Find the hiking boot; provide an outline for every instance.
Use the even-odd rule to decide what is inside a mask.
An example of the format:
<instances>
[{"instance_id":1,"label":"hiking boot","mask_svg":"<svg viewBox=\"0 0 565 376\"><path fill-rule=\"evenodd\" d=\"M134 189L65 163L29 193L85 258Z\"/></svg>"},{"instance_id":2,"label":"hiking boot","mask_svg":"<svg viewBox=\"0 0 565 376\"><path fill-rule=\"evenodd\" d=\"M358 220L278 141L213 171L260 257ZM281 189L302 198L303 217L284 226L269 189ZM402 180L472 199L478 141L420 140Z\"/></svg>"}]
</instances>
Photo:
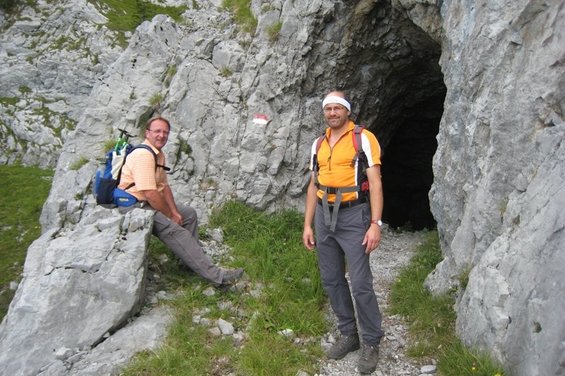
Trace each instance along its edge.
<instances>
[{"instance_id":1,"label":"hiking boot","mask_svg":"<svg viewBox=\"0 0 565 376\"><path fill-rule=\"evenodd\" d=\"M362 374L370 374L375 371L378 361L379 352L378 345L374 345L362 344L361 346L362 350L358 362L358 372Z\"/></svg>"},{"instance_id":2,"label":"hiking boot","mask_svg":"<svg viewBox=\"0 0 565 376\"><path fill-rule=\"evenodd\" d=\"M346 336L341 336L332 347L328 350L326 354L328 358L337 360L345 357L348 353L359 349L359 338L357 334Z\"/></svg>"},{"instance_id":3,"label":"hiking boot","mask_svg":"<svg viewBox=\"0 0 565 376\"><path fill-rule=\"evenodd\" d=\"M235 269L224 269L221 285L229 285L233 284L239 280L242 276L244 272L244 268L239 268Z\"/></svg>"}]
</instances>

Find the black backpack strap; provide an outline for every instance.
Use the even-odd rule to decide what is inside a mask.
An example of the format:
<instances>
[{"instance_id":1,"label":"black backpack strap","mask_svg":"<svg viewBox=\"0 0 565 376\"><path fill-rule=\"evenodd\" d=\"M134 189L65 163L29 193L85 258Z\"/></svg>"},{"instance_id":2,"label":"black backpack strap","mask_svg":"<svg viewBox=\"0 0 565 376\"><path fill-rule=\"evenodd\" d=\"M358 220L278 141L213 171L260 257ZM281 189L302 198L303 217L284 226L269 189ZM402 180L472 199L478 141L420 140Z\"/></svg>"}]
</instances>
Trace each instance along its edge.
<instances>
[{"instance_id":1,"label":"black backpack strap","mask_svg":"<svg viewBox=\"0 0 565 376\"><path fill-rule=\"evenodd\" d=\"M362 146L362 139L361 135L364 128L364 126L362 125L358 125L356 124L352 134L353 140L352 140L355 151L355 153L354 157L352 161L352 166L354 166L356 161L359 157L360 153L364 153Z\"/></svg>"},{"instance_id":2,"label":"black backpack strap","mask_svg":"<svg viewBox=\"0 0 565 376\"><path fill-rule=\"evenodd\" d=\"M356 153L352 161L352 165L353 167L357 161L358 166L357 171L357 179L360 184L362 189L360 194L368 194L369 188L368 180L367 176L366 171L368 167L368 159L366 154L362 146L362 133L365 125L355 125L353 136L353 142L355 149Z\"/></svg>"},{"instance_id":3,"label":"black backpack strap","mask_svg":"<svg viewBox=\"0 0 565 376\"><path fill-rule=\"evenodd\" d=\"M313 159L312 164L313 162L313 169L315 180L316 185L319 185L318 178L319 166L317 154L326 136L326 135L325 131L322 135L317 138L316 142L316 146L315 153L312 157Z\"/></svg>"},{"instance_id":4,"label":"black backpack strap","mask_svg":"<svg viewBox=\"0 0 565 376\"><path fill-rule=\"evenodd\" d=\"M157 154L154 151L149 145L143 144L139 144L135 146L134 146L128 154L132 152L136 149L143 149L147 150L151 152L154 158L155 162L155 170L159 167L163 168L166 171L170 171L170 168L166 166L158 164L157 158ZM135 185L135 182L131 182L128 186L123 189L127 190ZM120 170L120 174L121 176L121 172ZM126 157L127 159L127 154Z\"/></svg>"},{"instance_id":5,"label":"black backpack strap","mask_svg":"<svg viewBox=\"0 0 565 376\"><path fill-rule=\"evenodd\" d=\"M149 145L143 144L137 144L139 145L134 146L132 150L132 151L135 149L144 149L150 151L154 157L155 160L156 168L159 167L163 168L166 171L170 171L170 168L166 166L162 165L159 165L157 161L157 155L154 151Z\"/></svg>"}]
</instances>

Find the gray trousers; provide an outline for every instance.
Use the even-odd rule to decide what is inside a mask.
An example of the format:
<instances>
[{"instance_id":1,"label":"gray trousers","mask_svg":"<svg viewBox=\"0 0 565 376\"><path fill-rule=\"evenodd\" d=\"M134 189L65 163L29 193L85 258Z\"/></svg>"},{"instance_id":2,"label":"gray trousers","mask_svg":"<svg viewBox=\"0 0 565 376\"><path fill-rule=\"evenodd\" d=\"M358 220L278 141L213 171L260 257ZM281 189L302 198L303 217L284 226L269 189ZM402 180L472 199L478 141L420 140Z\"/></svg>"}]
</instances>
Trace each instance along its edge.
<instances>
[{"instance_id":1,"label":"gray trousers","mask_svg":"<svg viewBox=\"0 0 565 376\"><path fill-rule=\"evenodd\" d=\"M198 240L198 221L196 212L192 207L184 205L176 205L183 219L182 225L178 225L160 212L157 211L154 217L153 234L159 238L181 261L185 265L205 279L216 285L220 285L222 281L224 270L214 264L211 258L205 254ZM139 206L135 205L131 208L119 208L122 212ZM142 208L153 210L150 206L147 205Z\"/></svg>"},{"instance_id":2,"label":"gray trousers","mask_svg":"<svg viewBox=\"0 0 565 376\"><path fill-rule=\"evenodd\" d=\"M318 261L323 286L329 298L332 308L338 319L338 328L342 335L351 335L358 333L355 314L356 311L363 342L372 345L378 345L383 334L381 323L382 319L373 287L373 278L369 261L369 255L365 254L365 247L362 243L365 234L370 224L371 217L369 202L352 207L339 209L336 226L333 232L325 224L322 205L318 204L316 209L315 220L316 246L318 254ZM346 261L351 283L351 290L345 276L346 272Z\"/></svg>"}]
</instances>

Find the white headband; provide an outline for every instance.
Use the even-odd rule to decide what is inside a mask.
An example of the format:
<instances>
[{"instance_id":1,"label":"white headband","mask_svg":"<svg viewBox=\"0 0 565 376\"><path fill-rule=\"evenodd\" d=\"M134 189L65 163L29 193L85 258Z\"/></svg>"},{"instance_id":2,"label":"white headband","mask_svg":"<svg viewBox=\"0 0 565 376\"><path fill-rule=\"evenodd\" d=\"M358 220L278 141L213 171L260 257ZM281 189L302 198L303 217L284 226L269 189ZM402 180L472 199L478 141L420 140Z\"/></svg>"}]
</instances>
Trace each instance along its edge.
<instances>
[{"instance_id":1,"label":"white headband","mask_svg":"<svg viewBox=\"0 0 565 376\"><path fill-rule=\"evenodd\" d=\"M328 96L323 100L322 107L323 108L328 104L332 103L336 103L341 105L347 108L348 111L351 111L351 106L349 102L343 98L342 97L334 96Z\"/></svg>"}]
</instances>

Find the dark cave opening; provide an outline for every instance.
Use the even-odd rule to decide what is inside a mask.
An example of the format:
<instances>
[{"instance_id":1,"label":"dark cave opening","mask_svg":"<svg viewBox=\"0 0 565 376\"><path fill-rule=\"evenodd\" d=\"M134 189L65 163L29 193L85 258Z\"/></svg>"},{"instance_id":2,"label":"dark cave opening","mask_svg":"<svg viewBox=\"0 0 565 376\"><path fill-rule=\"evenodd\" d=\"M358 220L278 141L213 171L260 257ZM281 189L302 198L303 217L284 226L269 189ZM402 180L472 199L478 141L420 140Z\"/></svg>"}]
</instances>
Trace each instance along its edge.
<instances>
[{"instance_id":1,"label":"dark cave opening","mask_svg":"<svg viewBox=\"0 0 565 376\"><path fill-rule=\"evenodd\" d=\"M393 228L406 228L415 230L434 229L436 224L430 209L428 194L433 182L432 160L437 148L437 135L441 118L441 113L434 116L426 111L434 107L438 113L443 107L443 96L429 98L413 107L410 112L410 116L401 119L387 145L383 148L382 165L381 169L384 195L383 221Z\"/></svg>"},{"instance_id":2,"label":"dark cave opening","mask_svg":"<svg viewBox=\"0 0 565 376\"><path fill-rule=\"evenodd\" d=\"M373 129L381 143L382 152L381 169L384 196L383 221L393 228L404 228L414 230L435 229L436 223L430 210L429 194L433 181L432 161L437 147L437 136L443 111L443 106L446 90L437 60L431 56L426 56L426 61L416 60L409 66L395 72L388 83L393 88L390 92L391 100L384 102L381 117L385 119Z\"/></svg>"},{"instance_id":3,"label":"dark cave opening","mask_svg":"<svg viewBox=\"0 0 565 376\"><path fill-rule=\"evenodd\" d=\"M381 168L384 200L383 221L393 228L402 228L414 230L435 229L436 223L430 210L429 194L433 181L432 161L437 147L437 136L442 115L446 89L439 63L441 45L402 13L397 11L387 2L382 2L363 16L363 20L357 20L354 25L368 25L354 27L357 42L347 56L355 56L355 60L348 60L349 86L355 103L360 104L354 119L366 125L377 137L381 145L382 153Z\"/></svg>"}]
</instances>

